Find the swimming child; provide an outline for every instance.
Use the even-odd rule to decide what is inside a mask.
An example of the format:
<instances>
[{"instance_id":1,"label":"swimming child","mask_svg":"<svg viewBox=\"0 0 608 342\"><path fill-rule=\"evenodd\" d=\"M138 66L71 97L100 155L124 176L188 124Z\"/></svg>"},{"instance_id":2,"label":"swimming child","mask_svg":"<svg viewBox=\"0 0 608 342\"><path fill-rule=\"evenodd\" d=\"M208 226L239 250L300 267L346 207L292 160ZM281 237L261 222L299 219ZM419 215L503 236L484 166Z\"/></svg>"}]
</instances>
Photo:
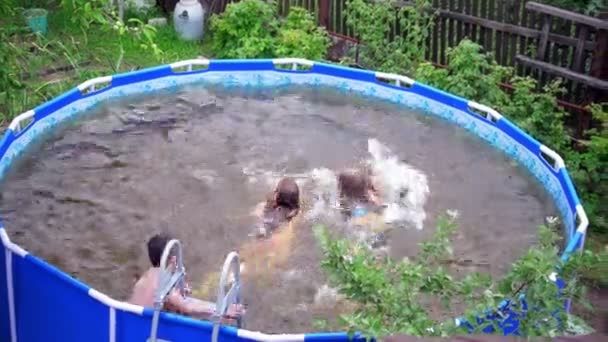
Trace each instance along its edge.
<instances>
[{"instance_id":1,"label":"swimming child","mask_svg":"<svg viewBox=\"0 0 608 342\"><path fill-rule=\"evenodd\" d=\"M131 296L128 302L137 305L148 307L154 307L155 296L159 281L161 257L166 246L171 239L168 235L162 234L157 234L149 239L147 246L149 258L152 265L137 281L135 285ZM174 287L165 299L163 310L207 320L213 316L215 308L211 303L187 297ZM244 313L242 307L233 305L229 309L227 314L224 319L233 319ZM176 264L173 258L171 263Z\"/></svg>"},{"instance_id":2,"label":"swimming child","mask_svg":"<svg viewBox=\"0 0 608 342\"><path fill-rule=\"evenodd\" d=\"M337 178L339 198L339 205L349 226L354 230L359 232L357 236L372 249L382 251L383 247L387 245L387 234L390 229L385 223L383 217L383 212L384 206L381 201L379 192L374 184L373 176L371 171L368 167L361 169L352 169L343 171L338 174Z\"/></svg>"},{"instance_id":3,"label":"swimming child","mask_svg":"<svg viewBox=\"0 0 608 342\"><path fill-rule=\"evenodd\" d=\"M273 192L269 195L267 200L258 205L254 214L260 222L255 239L248 240L238 248L242 276L250 279L257 278L263 278L272 275L273 271L284 266L289 258L294 247L296 229L300 208L299 188L297 184L292 178L287 177L280 180ZM216 290L220 273L210 273L200 287L195 290L198 295L206 296Z\"/></svg>"},{"instance_id":4,"label":"swimming child","mask_svg":"<svg viewBox=\"0 0 608 342\"><path fill-rule=\"evenodd\" d=\"M367 168L361 170L357 169L341 171L338 175L338 187L340 202L340 206L348 216L360 216L370 211L378 211L382 206L379 198L379 194L373 183L371 171Z\"/></svg>"},{"instance_id":5,"label":"swimming child","mask_svg":"<svg viewBox=\"0 0 608 342\"><path fill-rule=\"evenodd\" d=\"M269 197L265 204L261 215L262 217L262 225L259 230L259 235L264 237L268 235L278 228L282 224L288 222L299 213L300 205L300 193L298 185L293 178L285 177L280 180L273 192Z\"/></svg>"}]
</instances>

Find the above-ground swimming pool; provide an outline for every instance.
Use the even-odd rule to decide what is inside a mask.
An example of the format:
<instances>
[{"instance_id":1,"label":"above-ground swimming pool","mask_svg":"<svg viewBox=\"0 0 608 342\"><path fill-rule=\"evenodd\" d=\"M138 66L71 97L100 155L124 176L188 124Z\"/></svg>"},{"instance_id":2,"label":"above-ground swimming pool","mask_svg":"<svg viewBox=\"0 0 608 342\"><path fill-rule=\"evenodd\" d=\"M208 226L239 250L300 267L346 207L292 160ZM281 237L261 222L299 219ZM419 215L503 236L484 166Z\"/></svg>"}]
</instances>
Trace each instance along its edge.
<instances>
[{"instance_id":1,"label":"above-ground swimming pool","mask_svg":"<svg viewBox=\"0 0 608 342\"><path fill-rule=\"evenodd\" d=\"M0 304L0 341L26 341L51 340L74 341L120 341L143 340L149 336L153 311L112 299L124 300L129 287L117 283L134 272L131 265L114 267L126 259L142 260L141 251L147 228L162 220L165 207L171 215L184 216L183 229L194 229L205 217L211 232L194 232L178 237L186 241L186 265L200 264L207 270L217 269L228 250L215 248L198 255L190 250L204 248L205 241L219 235L224 240L244 242L242 230L250 223L236 223L231 231L219 218L250 207L269 178L259 174L277 168L296 176L320 165L338 169L354 162L353 157L336 160L338 154L365 158L365 137L378 136L400 156L429 174L431 192L425 226L432 227L436 214L458 202L464 223L462 242L463 256L477 256L479 244L500 252L501 238L511 235L529 243L544 215L552 214L554 207L562 218L567 245L564 256L583 246L588 222L560 156L531 138L494 110L417 83L403 76L371 72L297 59L270 60L192 60L135 72L90 80L71 91L16 118L5 133L1 147L0 171L3 179L1 211L9 233L0 228L5 253L0 254ZM247 327L265 332L294 334L267 334L223 326L219 338L234 340L348 340L346 333L299 334L309 328L297 323L298 311L294 311L290 321L264 322L274 305L262 285L243 292L246 297L260 298L251 305ZM123 249L94 255L95 248L70 248L70 242L55 237L54 229L73 228L72 234L82 234L94 244L113 244L97 233L108 225L117 230L130 216L139 221ZM146 204L134 212L123 212L102 223L93 211L70 214L64 223L54 218L48 198L83 206L110 205L111 187L126 194L113 203L142 201ZM158 336L167 341L210 340L212 324L162 313ZM254 191L210 196L213 171L194 167L205 163L228 165L219 171L232 183L241 176L230 178L231 166L247 170ZM124 128L125 116L117 125L107 117L143 110L161 114L160 125L153 127L154 134L142 133L141 126L133 131ZM490 153L491 149L442 126L453 122L515 161L537 179L533 183L501 157ZM88 199L48 192L48 183L62 184L68 194L84 178L91 179ZM489 264L489 272L499 276L506 266L526 250L523 242L514 255L493 255L488 258L503 259L504 265ZM473 233L481 220L500 222L511 219L504 227L485 236ZM413 240L400 231L394 239L396 256L407 255ZM154 91L160 102L138 108L127 103ZM78 116L99 109L98 103L112 98L127 104L104 106L105 114ZM115 264L92 264L79 275L79 259L114 260ZM105 167L124 171L117 184L104 178ZM187 107L197 106L201 118L176 117L170 110L192 114ZM41 245L65 246L65 255L43 253ZM382 101L384 108L371 107L348 93ZM269 105L273 100L296 121L286 121ZM159 146L162 160L152 158L145 153L147 146ZM31 246L34 252L50 262L54 267L28 253L16 244ZM312 259L303 253L291 268L301 268ZM33 145L48 147L32 156L21 154ZM309 151L285 161L271 153L283 156L299 150ZM346 113L337 118L317 114L340 109ZM104 133L118 131L130 136L122 141ZM491 198L494 205L505 207L488 218ZM130 163L148 170L136 176L131 172ZM433 196L436 188L445 188L451 197ZM180 142L191 149L161 145L167 141ZM182 215L186 212L196 211L201 202L202 217ZM235 209L221 205L237 201L247 203ZM94 289L69 276L65 271L93 285ZM140 184L128 194L124 184ZM551 196L551 207L542 198L543 191ZM185 179L178 188L170 182L175 178ZM482 186L483 190L467 193L467 187ZM442 120L424 122L428 113ZM404 108L414 112L400 117L398 111ZM96 139L82 142L83 132ZM447 183L451 176L459 179L458 185ZM476 165L475 173L460 164ZM81 150L94 152L80 159ZM35 221L36 216L44 217L45 225ZM139 146L140 150L125 150L125 146ZM193 120L205 120L205 124L192 125ZM303 130L310 133L308 138L299 135ZM309 233L300 241L312 241ZM178 98L176 104L165 99ZM54 137L53 132L68 131ZM233 129L226 131L228 121Z\"/></svg>"}]
</instances>

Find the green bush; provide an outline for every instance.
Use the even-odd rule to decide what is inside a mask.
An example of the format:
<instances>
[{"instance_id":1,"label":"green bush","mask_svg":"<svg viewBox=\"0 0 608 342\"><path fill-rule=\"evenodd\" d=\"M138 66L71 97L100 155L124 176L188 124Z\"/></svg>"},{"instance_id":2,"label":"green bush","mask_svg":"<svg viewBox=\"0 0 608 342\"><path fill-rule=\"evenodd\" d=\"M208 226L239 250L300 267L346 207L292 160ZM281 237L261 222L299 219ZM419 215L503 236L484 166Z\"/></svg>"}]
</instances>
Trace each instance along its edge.
<instances>
[{"instance_id":1,"label":"green bush","mask_svg":"<svg viewBox=\"0 0 608 342\"><path fill-rule=\"evenodd\" d=\"M458 46L447 50L448 67L446 69L438 68L427 62L420 64L414 72L417 80L469 99L474 99L485 104L496 105L506 102L507 95L501 89L498 83L510 77L512 73L510 69L497 64L491 55L481 54L481 46L468 40L462 40Z\"/></svg>"},{"instance_id":2,"label":"green bush","mask_svg":"<svg viewBox=\"0 0 608 342\"><path fill-rule=\"evenodd\" d=\"M300 7L291 7L286 19L282 25L277 37L275 51L275 56L280 57L298 57L313 60L320 60L325 58L330 41L324 28L317 26L315 19L309 11Z\"/></svg>"},{"instance_id":3,"label":"green bush","mask_svg":"<svg viewBox=\"0 0 608 342\"><path fill-rule=\"evenodd\" d=\"M222 14L211 16L209 29L212 36L212 46L218 58L269 58L274 56L274 37L280 25L276 16L277 11L274 1L252 0L245 0L237 3L230 3Z\"/></svg>"},{"instance_id":4,"label":"green bush","mask_svg":"<svg viewBox=\"0 0 608 342\"><path fill-rule=\"evenodd\" d=\"M231 3L222 14L212 16L210 22L210 32L212 36L212 46L218 58L261 58L284 57L299 57L315 60L319 60L325 57L329 43L327 32L316 25L314 17L305 9L298 7L291 7L286 20L280 20L277 15L275 1L245 0L237 3Z\"/></svg>"},{"instance_id":5,"label":"green bush","mask_svg":"<svg viewBox=\"0 0 608 342\"><path fill-rule=\"evenodd\" d=\"M539 227L539 242L515 263L507 275L501 281L494 281L489 274L473 273L464 276L452 277L446 267L454 259L450 240L456 230L455 217L441 217L436 232L430 240L421 244L420 252L415 258L396 261L387 257L377 258L365 246L343 239L336 239L323 227L315 226L315 234L320 244L323 255L322 266L329 276L330 284L336 287L346 299L355 303L354 312L340 316L339 328L363 332L366 336L381 337L398 334L414 336L446 336L468 334L464 327L457 327L453 319L446 321L433 319L428 310L430 297L439 300L445 309L456 303L464 303L468 307L463 316L468 322L476 322L475 317L487 310L495 310L505 298L514 304L509 308L520 316L519 332L525 337L569 335L574 320L562 310L564 298L570 298L590 309L589 303L584 299L585 287L574 279L581 272L607 272L608 253L595 254L589 251L574 255L566 264L560 260L556 246L559 239L552 226ZM554 270L563 279L570 280L562 293L563 297L557 296L557 288L549 276ZM474 332L478 333L493 323L496 333L503 333L494 321L478 324ZM518 299L524 291L528 305L535 310L523 308ZM570 324L560 324L557 318Z\"/></svg>"},{"instance_id":6,"label":"green bush","mask_svg":"<svg viewBox=\"0 0 608 342\"><path fill-rule=\"evenodd\" d=\"M608 151L607 134L608 116L606 106L596 105L591 106L595 120L599 123L597 128L589 131L582 144L575 144L570 137L573 133L568 130L564 120L568 115L557 103L557 95L561 92L559 80L545 87L541 93L537 91L537 82L529 77L513 77L512 69L497 65L490 54L482 54L480 45L464 39L458 46L448 51L448 63L446 69L437 68L428 63L422 63L415 71L417 80L457 95L491 106L541 142L562 155L590 219L592 232L608 233L608 206L600 204L608 198ZM515 89L511 92L504 91L499 85L500 80L511 83Z\"/></svg>"},{"instance_id":7,"label":"green bush","mask_svg":"<svg viewBox=\"0 0 608 342\"><path fill-rule=\"evenodd\" d=\"M425 0L413 0L410 5L401 7L397 11L395 6L396 0L380 0L376 1L354 0L348 0L346 4L346 16L347 24L357 38L361 40L363 44L359 56L360 64L367 68L387 72L407 74L419 63L423 61L426 50L426 41L433 23L433 14L427 11L431 1ZM403 33L389 39L392 31L396 24L399 24Z\"/></svg>"}]
</instances>

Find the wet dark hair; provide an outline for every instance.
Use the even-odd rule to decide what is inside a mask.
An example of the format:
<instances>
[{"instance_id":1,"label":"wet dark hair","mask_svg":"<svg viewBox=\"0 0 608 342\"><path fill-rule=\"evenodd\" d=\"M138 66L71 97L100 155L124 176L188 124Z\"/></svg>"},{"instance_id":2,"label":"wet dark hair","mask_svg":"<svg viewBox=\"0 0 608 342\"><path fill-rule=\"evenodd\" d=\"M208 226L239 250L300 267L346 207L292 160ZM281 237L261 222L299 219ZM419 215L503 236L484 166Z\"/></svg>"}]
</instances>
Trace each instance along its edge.
<instances>
[{"instance_id":1,"label":"wet dark hair","mask_svg":"<svg viewBox=\"0 0 608 342\"><path fill-rule=\"evenodd\" d=\"M160 267L160 263L163 251L168 243L171 239L167 234L156 234L150 238L147 244L149 258L151 263L153 267Z\"/></svg>"},{"instance_id":2,"label":"wet dark hair","mask_svg":"<svg viewBox=\"0 0 608 342\"><path fill-rule=\"evenodd\" d=\"M338 184L340 195L343 199L358 201L364 201L364 202L368 200L368 190L373 189L371 182L368 175L361 173L341 172L338 176Z\"/></svg>"},{"instance_id":3,"label":"wet dark hair","mask_svg":"<svg viewBox=\"0 0 608 342\"><path fill-rule=\"evenodd\" d=\"M299 188L297 184L293 178L285 177L279 182L275 191L276 193L276 206L280 206L285 207L291 209L299 209Z\"/></svg>"}]
</instances>

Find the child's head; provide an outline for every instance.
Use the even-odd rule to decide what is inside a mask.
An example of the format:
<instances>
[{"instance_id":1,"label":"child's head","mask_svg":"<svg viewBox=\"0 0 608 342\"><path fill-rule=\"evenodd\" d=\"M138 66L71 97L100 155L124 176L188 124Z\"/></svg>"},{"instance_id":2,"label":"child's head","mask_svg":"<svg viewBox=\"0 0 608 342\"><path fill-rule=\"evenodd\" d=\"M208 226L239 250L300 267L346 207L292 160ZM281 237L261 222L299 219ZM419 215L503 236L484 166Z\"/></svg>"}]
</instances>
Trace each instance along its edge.
<instances>
[{"instance_id":1,"label":"child's head","mask_svg":"<svg viewBox=\"0 0 608 342\"><path fill-rule=\"evenodd\" d=\"M278 183L274 193L275 205L278 206L282 206L291 209L299 209L299 188L297 184L293 178L285 177Z\"/></svg>"},{"instance_id":2,"label":"child's head","mask_svg":"<svg viewBox=\"0 0 608 342\"><path fill-rule=\"evenodd\" d=\"M338 178L338 184L340 196L355 201L368 201L369 191L374 189L371 179L367 173L368 172L354 171L349 170L339 173Z\"/></svg>"},{"instance_id":3,"label":"child's head","mask_svg":"<svg viewBox=\"0 0 608 342\"><path fill-rule=\"evenodd\" d=\"M166 246L171 239L167 234L157 234L150 238L147 244L149 258L151 263L153 267L160 267L160 263L162 255Z\"/></svg>"}]
</instances>

